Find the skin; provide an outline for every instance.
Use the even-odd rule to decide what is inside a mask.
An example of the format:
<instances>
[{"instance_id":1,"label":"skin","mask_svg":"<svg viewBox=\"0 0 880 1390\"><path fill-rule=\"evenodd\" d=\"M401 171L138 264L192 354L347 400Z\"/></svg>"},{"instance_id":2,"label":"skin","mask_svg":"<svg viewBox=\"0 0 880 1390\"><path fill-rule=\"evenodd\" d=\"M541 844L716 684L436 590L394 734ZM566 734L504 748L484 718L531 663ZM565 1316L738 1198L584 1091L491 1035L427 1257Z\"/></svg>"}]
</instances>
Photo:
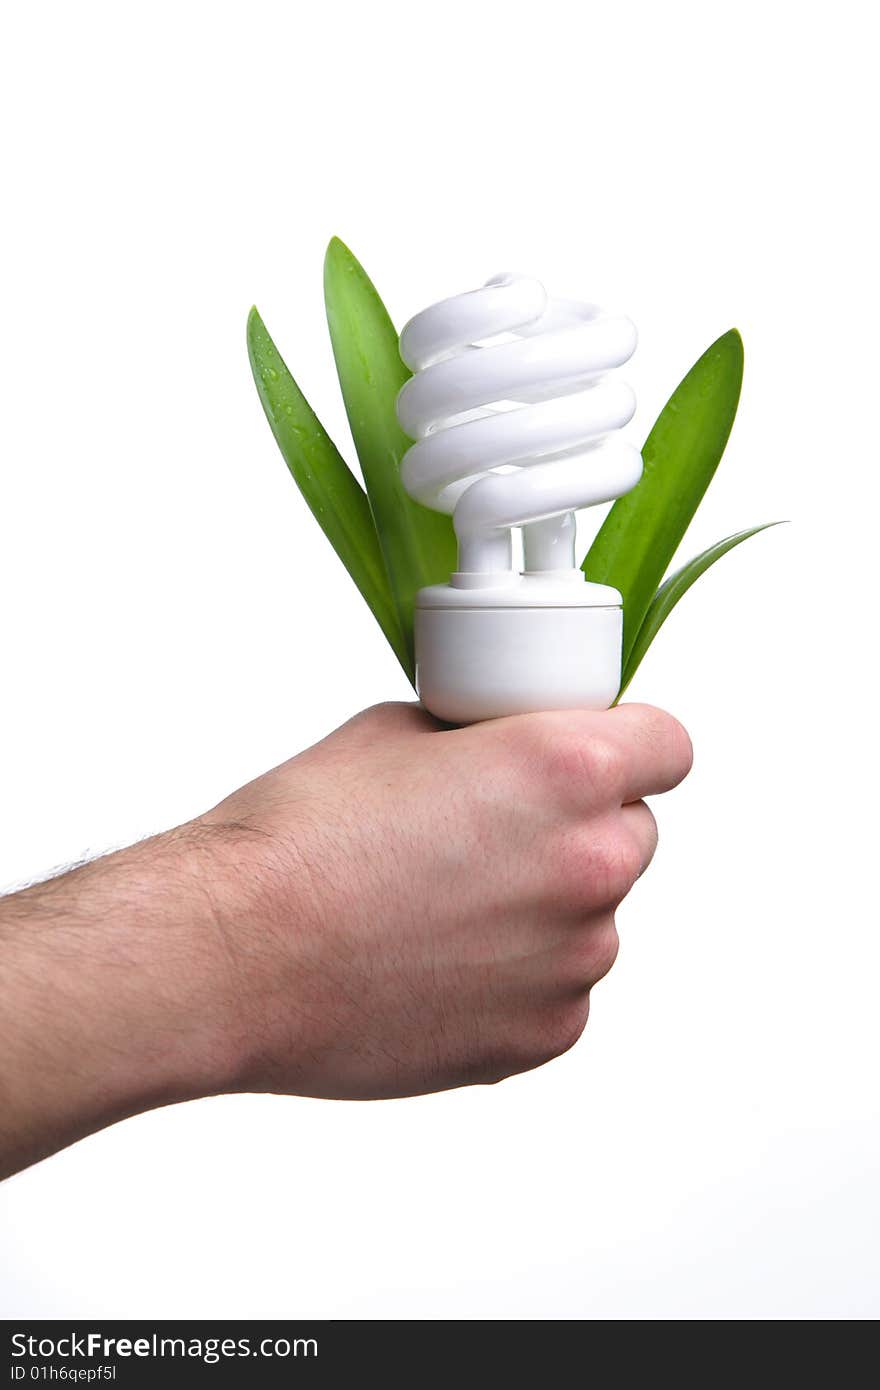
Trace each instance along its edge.
<instances>
[{"instance_id":1,"label":"skin","mask_svg":"<svg viewBox=\"0 0 880 1390\"><path fill-rule=\"evenodd\" d=\"M156 1106L223 1092L260 1091L345 1099L390 1098L490 1082L538 1066L570 1048L586 1026L591 988L610 970L618 950L614 911L653 856L658 832L643 797L674 788L692 764L690 742L676 719L648 706L521 716L461 729L446 729L416 705L387 704L362 713L320 743L259 778L189 824L0 901L0 1174L9 1174L108 1124Z\"/></svg>"}]
</instances>

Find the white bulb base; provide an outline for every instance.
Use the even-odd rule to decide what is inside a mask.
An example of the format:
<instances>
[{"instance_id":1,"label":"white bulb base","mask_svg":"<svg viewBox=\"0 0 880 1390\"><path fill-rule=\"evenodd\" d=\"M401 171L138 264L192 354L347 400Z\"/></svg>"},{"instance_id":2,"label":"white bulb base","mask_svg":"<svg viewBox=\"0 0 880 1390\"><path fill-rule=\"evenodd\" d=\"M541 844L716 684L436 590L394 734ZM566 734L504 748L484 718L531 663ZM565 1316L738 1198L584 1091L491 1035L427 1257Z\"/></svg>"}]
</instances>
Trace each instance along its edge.
<instances>
[{"instance_id":1,"label":"white bulb base","mask_svg":"<svg viewBox=\"0 0 880 1390\"><path fill-rule=\"evenodd\" d=\"M577 570L543 574L511 575L508 583L492 585L495 576L453 575L451 584L422 589L416 597L415 636L417 689L424 706L440 720L458 725L516 714L557 709L606 709L615 701L620 685L623 618L620 593L611 587L586 583Z\"/></svg>"}]
</instances>

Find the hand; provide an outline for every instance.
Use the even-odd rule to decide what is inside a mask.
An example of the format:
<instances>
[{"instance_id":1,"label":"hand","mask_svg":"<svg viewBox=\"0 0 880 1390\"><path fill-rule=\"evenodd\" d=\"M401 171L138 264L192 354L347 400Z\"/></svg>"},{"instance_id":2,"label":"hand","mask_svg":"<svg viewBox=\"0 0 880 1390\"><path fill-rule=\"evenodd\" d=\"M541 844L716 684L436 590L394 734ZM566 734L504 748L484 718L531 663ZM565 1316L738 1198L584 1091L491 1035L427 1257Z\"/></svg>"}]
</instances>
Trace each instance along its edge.
<instances>
[{"instance_id":1,"label":"hand","mask_svg":"<svg viewBox=\"0 0 880 1390\"><path fill-rule=\"evenodd\" d=\"M240 1005L241 1064L235 1087L347 1099L401 1096L499 1079L536 1066L570 1048L586 1024L590 989L612 966L619 947L613 911L651 860L657 839L654 817L640 797L668 790L683 779L692 763L689 739L675 719L651 707L628 705L602 713L572 712L522 716L448 731L418 706L389 704L364 712L316 746L235 793L197 823L216 835L214 861L226 865L215 899L217 920L233 972L231 988Z\"/></svg>"},{"instance_id":2,"label":"hand","mask_svg":"<svg viewBox=\"0 0 880 1390\"><path fill-rule=\"evenodd\" d=\"M313 748L252 783L189 824L0 901L0 1177L127 1115L172 1102L233 1090L269 1090L324 1097L392 1097L488 1081L536 1066L570 1047L586 1024L590 988L610 969L618 949L613 910L654 855L655 821L640 797L674 787L690 767L690 742L674 718L647 707L523 716L458 730L444 729L416 705L385 705L362 714Z\"/></svg>"}]
</instances>

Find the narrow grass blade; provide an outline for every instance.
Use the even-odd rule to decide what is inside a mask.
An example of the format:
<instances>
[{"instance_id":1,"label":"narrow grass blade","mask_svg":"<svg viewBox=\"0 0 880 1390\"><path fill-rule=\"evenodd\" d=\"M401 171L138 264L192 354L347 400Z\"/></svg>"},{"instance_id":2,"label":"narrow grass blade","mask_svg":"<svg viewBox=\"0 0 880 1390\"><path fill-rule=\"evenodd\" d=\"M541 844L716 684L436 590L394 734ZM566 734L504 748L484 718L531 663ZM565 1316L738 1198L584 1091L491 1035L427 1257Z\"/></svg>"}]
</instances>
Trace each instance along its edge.
<instances>
[{"instance_id":1,"label":"narrow grass blade","mask_svg":"<svg viewBox=\"0 0 880 1390\"><path fill-rule=\"evenodd\" d=\"M708 348L680 383L658 418L643 448L644 474L635 488L615 502L597 535L582 566L589 580L615 586L623 594L624 610L623 662L626 667L651 600L721 459L734 420L742 383L743 349L739 333L732 328Z\"/></svg>"},{"instance_id":2,"label":"narrow grass blade","mask_svg":"<svg viewBox=\"0 0 880 1390\"><path fill-rule=\"evenodd\" d=\"M411 442L401 431L395 413L396 396L409 375L399 356L398 335L375 288L358 261L340 240L333 238L325 257L324 284L327 316L341 388L407 650L412 653L414 596L419 587L447 581L456 564L457 550L451 519L411 501L398 477L400 461Z\"/></svg>"},{"instance_id":3,"label":"narrow grass blade","mask_svg":"<svg viewBox=\"0 0 880 1390\"><path fill-rule=\"evenodd\" d=\"M402 634L367 496L321 425L286 366L255 307L248 317L247 338L249 357L256 387L270 426L289 469L309 507L366 600L411 681L414 673L410 654Z\"/></svg>"},{"instance_id":4,"label":"narrow grass blade","mask_svg":"<svg viewBox=\"0 0 880 1390\"><path fill-rule=\"evenodd\" d=\"M781 522L774 522L760 525L738 532L716 543L688 562L669 577L658 589L648 609L624 667L620 695L626 689L646 652L663 624L678 602L699 577L724 555L750 537Z\"/></svg>"}]
</instances>

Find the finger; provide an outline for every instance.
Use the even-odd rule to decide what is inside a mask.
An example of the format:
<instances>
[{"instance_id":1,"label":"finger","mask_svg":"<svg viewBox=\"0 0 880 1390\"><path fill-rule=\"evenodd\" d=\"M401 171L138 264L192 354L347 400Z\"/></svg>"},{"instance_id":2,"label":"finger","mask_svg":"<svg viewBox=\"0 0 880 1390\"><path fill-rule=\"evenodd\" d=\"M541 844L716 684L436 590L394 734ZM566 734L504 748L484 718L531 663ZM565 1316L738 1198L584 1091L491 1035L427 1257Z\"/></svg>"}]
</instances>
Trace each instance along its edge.
<instances>
[{"instance_id":1,"label":"finger","mask_svg":"<svg viewBox=\"0 0 880 1390\"><path fill-rule=\"evenodd\" d=\"M511 716L457 730L453 738L493 745L506 757L513 757L527 778L550 776L562 796L575 807L587 809L631 802L675 786L689 770L691 759L690 740L681 725L667 713L648 706L628 705L605 711L565 710Z\"/></svg>"},{"instance_id":2,"label":"finger","mask_svg":"<svg viewBox=\"0 0 880 1390\"><path fill-rule=\"evenodd\" d=\"M679 784L691 769L693 757L691 741L685 729L674 717L659 709L647 705L627 704L611 709L605 716L604 734L613 740L620 755L620 781L623 802L635 802L645 796L666 792Z\"/></svg>"},{"instance_id":3,"label":"finger","mask_svg":"<svg viewBox=\"0 0 880 1390\"><path fill-rule=\"evenodd\" d=\"M637 845L640 863L639 876L643 873L650 863L656 850L658 839L658 833L656 821L651 810L643 800L624 805L621 809L621 819L627 831Z\"/></svg>"}]
</instances>

